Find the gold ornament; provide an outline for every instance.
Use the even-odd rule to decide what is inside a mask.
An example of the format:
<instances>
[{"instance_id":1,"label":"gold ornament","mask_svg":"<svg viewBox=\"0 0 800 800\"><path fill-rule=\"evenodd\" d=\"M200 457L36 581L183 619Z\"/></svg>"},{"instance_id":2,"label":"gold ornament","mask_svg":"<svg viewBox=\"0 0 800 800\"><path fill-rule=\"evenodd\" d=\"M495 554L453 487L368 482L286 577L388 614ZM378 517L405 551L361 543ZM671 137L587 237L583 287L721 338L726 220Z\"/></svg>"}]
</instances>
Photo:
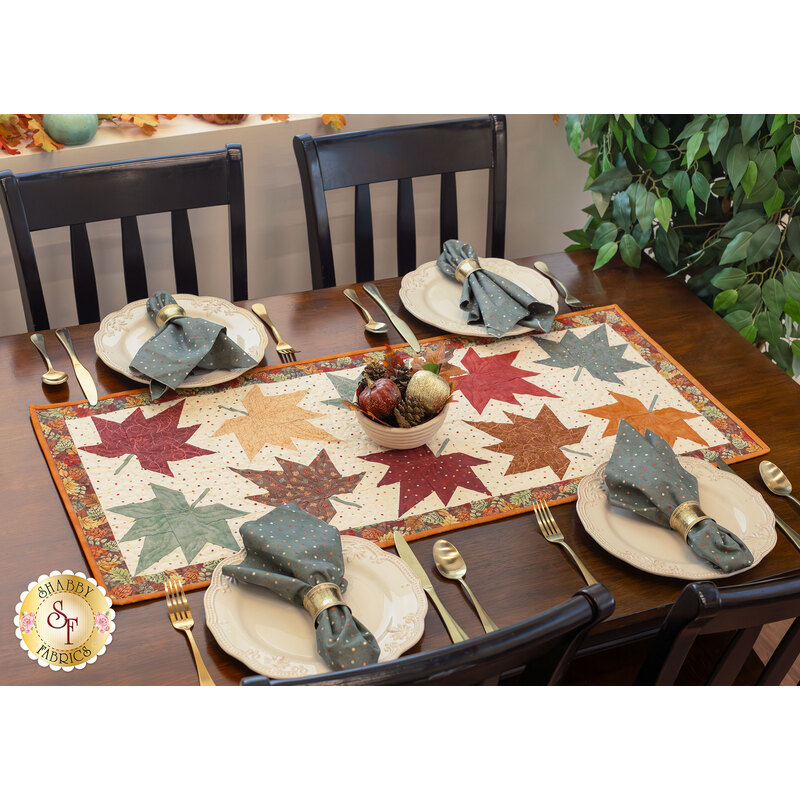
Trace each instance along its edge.
<instances>
[{"instance_id":1,"label":"gold ornament","mask_svg":"<svg viewBox=\"0 0 800 800\"><path fill-rule=\"evenodd\" d=\"M421 369L414 373L408 383L405 395L406 400L422 405L429 414L436 414L441 410L451 393L451 387L445 379L427 369Z\"/></svg>"}]
</instances>

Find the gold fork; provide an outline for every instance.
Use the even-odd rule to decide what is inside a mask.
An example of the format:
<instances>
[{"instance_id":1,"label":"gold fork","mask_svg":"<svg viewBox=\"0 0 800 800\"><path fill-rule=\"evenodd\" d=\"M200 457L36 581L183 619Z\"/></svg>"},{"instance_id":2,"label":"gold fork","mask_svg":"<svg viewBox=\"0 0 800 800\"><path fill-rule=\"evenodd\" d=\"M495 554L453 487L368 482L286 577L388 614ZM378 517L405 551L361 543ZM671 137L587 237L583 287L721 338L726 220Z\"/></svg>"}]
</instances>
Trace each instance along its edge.
<instances>
[{"instance_id":1,"label":"gold fork","mask_svg":"<svg viewBox=\"0 0 800 800\"><path fill-rule=\"evenodd\" d=\"M293 347L288 343L284 341L268 314L264 305L260 303L256 303L252 305L251 310L261 319L271 332L276 341L276 351L282 356L301 352Z\"/></svg>"},{"instance_id":2,"label":"gold fork","mask_svg":"<svg viewBox=\"0 0 800 800\"><path fill-rule=\"evenodd\" d=\"M592 585L597 583L589 571L585 566L579 557L565 541L562 533L556 523L551 511L543 502L534 497L534 510L539 526L544 537L548 542L560 544L570 555L586 581L587 585Z\"/></svg>"},{"instance_id":3,"label":"gold fork","mask_svg":"<svg viewBox=\"0 0 800 800\"><path fill-rule=\"evenodd\" d=\"M191 632L194 622L180 578L170 577L164 584L169 615L171 623L176 630L185 632L189 641L194 657L199 680L201 686L214 686L215 684L207 670L204 664Z\"/></svg>"}]
</instances>

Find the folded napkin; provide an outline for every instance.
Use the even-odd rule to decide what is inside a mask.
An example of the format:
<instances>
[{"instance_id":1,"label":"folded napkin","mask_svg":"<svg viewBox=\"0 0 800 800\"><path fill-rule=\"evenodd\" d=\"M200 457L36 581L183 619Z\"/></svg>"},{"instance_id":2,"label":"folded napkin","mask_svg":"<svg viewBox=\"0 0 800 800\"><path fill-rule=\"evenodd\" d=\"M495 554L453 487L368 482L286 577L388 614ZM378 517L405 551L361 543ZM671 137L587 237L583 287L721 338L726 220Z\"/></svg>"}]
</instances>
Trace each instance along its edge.
<instances>
[{"instance_id":1,"label":"folded napkin","mask_svg":"<svg viewBox=\"0 0 800 800\"><path fill-rule=\"evenodd\" d=\"M276 508L255 521L247 522L240 527L246 556L240 565L223 566L222 573L244 582L263 587L283 598L312 612L307 595L319 584L335 584L344 593L346 585L340 535L337 529L290 503ZM377 662L381 650L372 633L357 620L346 605L335 605L320 612L316 618L317 652L334 670L357 667Z\"/></svg>"},{"instance_id":2,"label":"folded napkin","mask_svg":"<svg viewBox=\"0 0 800 800\"><path fill-rule=\"evenodd\" d=\"M665 440L648 428L643 436L625 420L619 426L614 450L605 471L604 488L611 505L625 509L665 527L671 527L686 538L686 543L697 555L725 573L735 572L753 563L753 556L745 544L734 534L707 517L703 517L699 502L697 479L681 466L674 452ZM690 502L697 503L694 507L685 505Z\"/></svg>"},{"instance_id":3,"label":"folded napkin","mask_svg":"<svg viewBox=\"0 0 800 800\"><path fill-rule=\"evenodd\" d=\"M206 369L242 369L255 366L257 362L228 337L225 327L207 320L183 315L172 316L164 322L158 318L159 312L169 306L177 306L175 299L167 291L157 291L149 298L146 305L147 313L159 329L138 351L129 365L151 379L150 386L152 399L158 399L170 388L174 390L183 383L189 374L197 368Z\"/></svg>"},{"instance_id":4,"label":"folded napkin","mask_svg":"<svg viewBox=\"0 0 800 800\"><path fill-rule=\"evenodd\" d=\"M550 332L556 310L552 306L540 302L528 292L502 276L481 268L474 250L470 244L450 239L443 244L443 251L436 262L440 271L464 284L459 307L468 312L468 324L483 324L490 336L501 336L518 324L542 332Z\"/></svg>"}]
</instances>

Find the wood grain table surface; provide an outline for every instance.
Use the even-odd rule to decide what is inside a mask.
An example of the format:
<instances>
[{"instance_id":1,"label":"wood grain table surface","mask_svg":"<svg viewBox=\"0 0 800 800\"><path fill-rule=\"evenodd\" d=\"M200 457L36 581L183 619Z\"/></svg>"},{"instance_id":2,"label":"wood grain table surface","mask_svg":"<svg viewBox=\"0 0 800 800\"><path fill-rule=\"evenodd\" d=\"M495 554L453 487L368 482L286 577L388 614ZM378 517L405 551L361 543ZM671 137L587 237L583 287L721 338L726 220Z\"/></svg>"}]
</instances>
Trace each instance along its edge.
<instances>
[{"instance_id":1,"label":"wood grain table surface","mask_svg":"<svg viewBox=\"0 0 800 800\"><path fill-rule=\"evenodd\" d=\"M118 608L113 641L96 663L70 673L50 671L29 659L14 634L13 609L29 582L58 568L90 573L32 429L27 405L81 399L80 389L53 334L44 334L52 358L71 375L67 386L47 388L39 382L44 367L27 334L0 338L0 443L0 506L3 510L0 559L0 614L4 620L0 637L0 685L197 685L197 675L185 636L172 629L163 598ZM800 485L800 387L738 334L682 284L648 262L634 270L615 260L594 273L592 253L571 252L517 259L524 266L541 259L579 298L595 306L617 303L634 321L772 449L769 457ZM499 626L515 623L569 598L583 582L562 549L546 542L538 531L532 514L524 514L447 533L467 560L469 584ZM585 533L572 502L553 509L558 525L595 577L612 591L616 602L615 614L592 633L585 646L589 650L655 629L684 582L643 573L607 553ZM262 299L283 337L301 350L304 359L381 346L388 338L366 334L354 308L343 296L341 287ZM194 634L209 671L218 685L235 684L250 671L220 648L205 625L202 590L188 594L195 621ZM410 544L424 566L428 566L437 593L471 636L482 634L481 623L458 584L441 579L432 568L432 537ZM94 376L100 395L142 387L108 368L96 356L92 340L98 324L70 328L78 356ZM800 569L800 554L779 530L777 545L758 566L726 584L761 579ZM732 465L736 472L764 495L768 504L792 526L800 530L800 514L790 501L770 495L759 482L757 458ZM402 306L398 296L399 278L376 281L388 303L413 329L420 340L443 332L416 320ZM440 618L431 605L421 641L410 652L436 648L450 643ZM269 364L279 363L272 341L266 355ZM402 340L392 328L387 341L397 343ZM386 319L369 300L375 319Z\"/></svg>"}]
</instances>

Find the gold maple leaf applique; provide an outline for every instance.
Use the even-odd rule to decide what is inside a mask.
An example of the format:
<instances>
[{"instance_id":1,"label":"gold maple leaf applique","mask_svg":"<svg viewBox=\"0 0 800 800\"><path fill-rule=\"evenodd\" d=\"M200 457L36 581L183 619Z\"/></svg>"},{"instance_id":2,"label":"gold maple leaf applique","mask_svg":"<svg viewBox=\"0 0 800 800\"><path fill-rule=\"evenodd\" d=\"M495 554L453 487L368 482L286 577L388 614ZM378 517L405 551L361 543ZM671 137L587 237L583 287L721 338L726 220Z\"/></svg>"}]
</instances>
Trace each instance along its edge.
<instances>
[{"instance_id":1,"label":"gold maple leaf applique","mask_svg":"<svg viewBox=\"0 0 800 800\"><path fill-rule=\"evenodd\" d=\"M614 399L614 403L590 409L581 410L582 413L607 420L608 424L602 435L603 438L616 434L621 420L627 420L642 436L648 428L664 439L672 447L678 437L704 445L708 444L703 437L687 424L684 420L700 417L700 414L682 411L673 407L668 407L650 411L639 399L613 392L609 392Z\"/></svg>"},{"instance_id":2,"label":"gold maple leaf applique","mask_svg":"<svg viewBox=\"0 0 800 800\"><path fill-rule=\"evenodd\" d=\"M293 438L317 441L340 441L335 436L307 421L325 415L301 408L299 404L307 394L307 390L272 396L264 396L259 387L254 387L242 400L248 415L228 420L212 435L234 434L250 461L267 444L297 450Z\"/></svg>"}]
</instances>

